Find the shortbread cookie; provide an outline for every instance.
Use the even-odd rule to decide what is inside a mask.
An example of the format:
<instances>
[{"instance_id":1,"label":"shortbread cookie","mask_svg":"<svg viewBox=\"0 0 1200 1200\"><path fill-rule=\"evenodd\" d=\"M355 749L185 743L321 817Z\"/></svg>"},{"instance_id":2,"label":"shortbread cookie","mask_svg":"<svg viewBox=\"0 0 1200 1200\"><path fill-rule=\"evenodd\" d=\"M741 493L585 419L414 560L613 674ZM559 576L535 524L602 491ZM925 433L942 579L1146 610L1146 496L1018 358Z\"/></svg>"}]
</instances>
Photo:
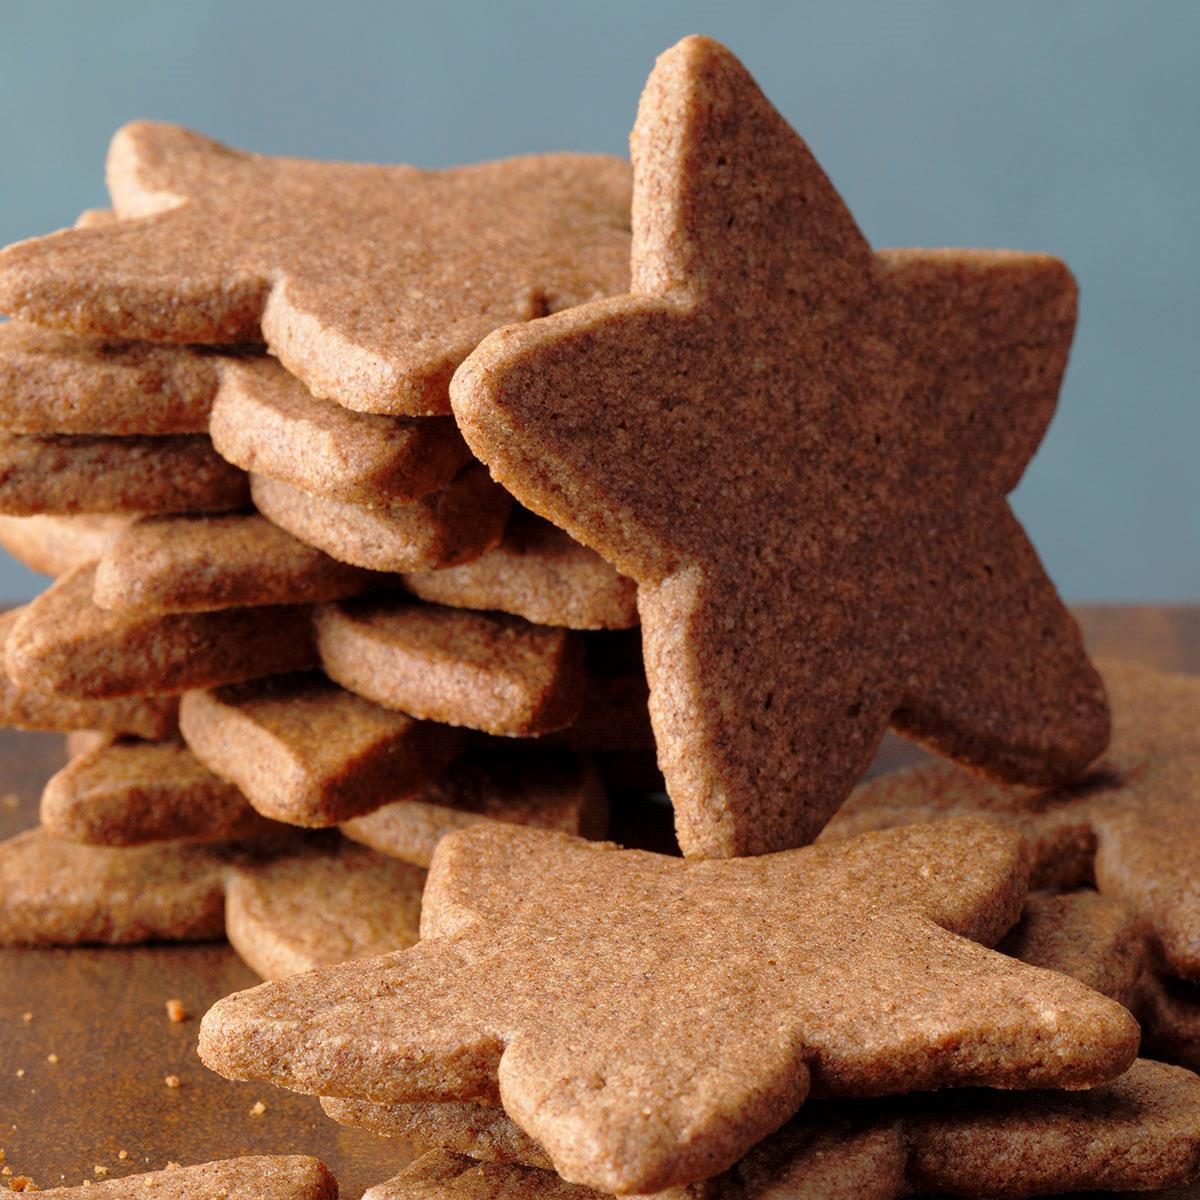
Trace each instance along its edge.
<instances>
[{"instance_id":1,"label":"shortbread cookie","mask_svg":"<svg viewBox=\"0 0 1200 1200\"><path fill-rule=\"evenodd\" d=\"M583 643L578 635L565 630L533 625L519 618L415 603L404 598L366 598L318 607L315 622L321 664L328 675L349 689L380 704L423 718L506 736L535 736L568 726L580 712L585 686Z\"/></svg>"},{"instance_id":2,"label":"shortbread cookie","mask_svg":"<svg viewBox=\"0 0 1200 1200\"><path fill-rule=\"evenodd\" d=\"M20 243L0 253L0 310L15 318L82 333L183 342L229 343L262 341L313 393L361 411L416 414L448 413L447 385L454 368L490 330L627 289L629 167L615 158L563 154L535 156L438 171L273 158L239 152L174 125L138 122L119 129L110 147L106 177L118 221Z\"/></svg>"},{"instance_id":3,"label":"shortbread cookie","mask_svg":"<svg viewBox=\"0 0 1200 1200\"><path fill-rule=\"evenodd\" d=\"M53 586L18 613L5 644L6 671L20 686L73 699L103 699L147 693L172 693L309 667L315 660L310 609L304 606L264 606L211 613L159 614L105 611L92 602L95 566L83 566L61 577ZM103 722L88 718L76 722L81 727L103 728Z\"/></svg>"},{"instance_id":4,"label":"shortbread cookie","mask_svg":"<svg viewBox=\"0 0 1200 1200\"><path fill-rule=\"evenodd\" d=\"M222 512L245 507L249 500L248 476L219 456L206 435L183 435L159 437L96 437L81 435L15 435L0 432L0 512L17 516L95 513Z\"/></svg>"},{"instance_id":5,"label":"shortbread cookie","mask_svg":"<svg viewBox=\"0 0 1200 1200\"><path fill-rule=\"evenodd\" d=\"M577 629L626 629L637 625L636 584L619 574L597 554L532 514L517 512L509 522L503 541L473 562L440 570L405 574L403 583L409 591L428 602L479 610L497 610L523 617L533 623Z\"/></svg>"},{"instance_id":6,"label":"shortbread cookie","mask_svg":"<svg viewBox=\"0 0 1200 1200\"><path fill-rule=\"evenodd\" d=\"M1020 913L1028 875L1026 852L1017 834L985 820L965 820L868 835L850 842L763 857L695 863L509 825L482 825L444 837L435 855L424 900L418 947L236 994L215 1004L201 1023L200 1053L207 1065L233 1078L267 1080L299 1091L393 1103L426 1100L502 1102L510 1118L541 1145L565 1179L617 1193L654 1190L710 1177L729 1167L799 1107L811 1088L830 1096L875 1095L948 1086L1087 1087L1116 1077L1133 1062L1139 1032L1127 1010L1067 977L1027 966L974 943L997 941Z\"/></svg>"},{"instance_id":7,"label":"shortbread cookie","mask_svg":"<svg viewBox=\"0 0 1200 1200\"><path fill-rule=\"evenodd\" d=\"M48 833L66 840L104 846L131 846L152 842L185 840L215 842L265 834L271 824L258 814L236 787L207 770L184 745L175 741L153 742L120 738L76 756L48 781L41 796L40 821Z\"/></svg>"},{"instance_id":8,"label":"shortbread cookie","mask_svg":"<svg viewBox=\"0 0 1200 1200\"><path fill-rule=\"evenodd\" d=\"M63 696L53 691L44 692L15 682L10 678L0 654L0 727L59 732L83 727L108 732L122 733L148 739L168 737L178 729L178 700L172 696L130 696L107 699L76 699ZM0 648L6 646L11 632L27 609L22 608L0 614Z\"/></svg>"},{"instance_id":9,"label":"shortbread cookie","mask_svg":"<svg viewBox=\"0 0 1200 1200\"><path fill-rule=\"evenodd\" d=\"M145 342L79 338L15 321L0 325L0 429L23 434L161 435L206 433L217 382L215 357L211 351L189 347L156 345Z\"/></svg>"},{"instance_id":10,"label":"shortbread cookie","mask_svg":"<svg viewBox=\"0 0 1200 1200\"><path fill-rule=\"evenodd\" d=\"M98 560L119 532L127 526L133 518L122 514L79 514L69 515L0 516L0 547L31 569L43 574L57 576L77 566Z\"/></svg>"},{"instance_id":11,"label":"shortbread cookie","mask_svg":"<svg viewBox=\"0 0 1200 1200\"><path fill-rule=\"evenodd\" d=\"M110 1197L126 1200L132 1195L151 1196L156 1200L338 1200L338 1184L326 1166L316 1158L296 1156L246 1156L184 1167L174 1166L167 1169L95 1182L88 1180L84 1186L48 1189L40 1194L59 1197L63 1200L105 1200Z\"/></svg>"},{"instance_id":12,"label":"shortbread cookie","mask_svg":"<svg viewBox=\"0 0 1200 1200\"><path fill-rule=\"evenodd\" d=\"M831 840L872 828L935 820L956 814L984 812L1019 829L1029 842L1035 857L1034 879L1039 886L1069 887L1094 881L1101 892L1121 901L1151 926L1169 974L1200 980L1200 795L1200 678L1167 674L1125 663L1103 662L1102 671L1113 702L1114 736L1110 753L1076 783L1046 792L992 783L948 764L934 763L880 777L861 786L824 835Z\"/></svg>"},{"instance_id":13,"label":"shortbread cookie","mask_svg":"<svg viewBox=\"0 0 1200 1200\"><path fill-rule=\"evenodd\" d=\"M284 482L309 493L353 504L377 505L410 502L445 486L472 457L451 418L400 418L350 412L335 403L315 398L306 387L272 360L265 358L228 363L222 367L220 388L212 412L210 431L215 447L225 459L247 470Z\"/></svg>"},{"instance_id":14,"label":"shortbread cookie","mask_svg":"<svg viewBox=\"0 0 1200 1200\"><path fill-rule=\"evenodd\" d=\"M865 773L887 725L999 777L1047 784L1071 778L1104 748L1109 732L1104 690L1085 654L1079 634L1006 502L1052 415L1075 323L1075 284L1062 262L1046 256L959 250L873 252L811 154L727 49L693 36L662 55L644 91L631 141L634 161L633 292L490 335L454 376L452 406L467 443L511 494L636 579L657 746L685 854L704 857L760 853L810 841Z\"/></svg>"},{"instance_id":15,"label":"shortbread cookie","mask_svg":"<svg viewBox=\"0 0 1200 1200\"><path fill-rule=\"evenodd\" d=\"M336 560L297 539L256 513L215 516L154 517L138 520L115 536L96 566L93 600L100 608L152 612L199 612L268 604L306 604L359 594L378 584L377 575Z\"/></svg>"},{"instance_id":16,"label":"shortbread cookie","mask_svg":"<svg viewBox=\"0 0 1200 1200\"><path fill-rule=\"evenodd\" d=\"M179 718L183 735L196 756L213 772L237 785L257 811L273 819L301 826L330 826L419 792L433 782L460 748L461 734L446 726L419 721L344 690L319 673L278 676L184 695Z\"/></svg>"},{"instance_id":17,"label":"shortbread cookie","mask_svg":"<svg viewBox=\"0 0 1200 1200\"><path fill-rule=\"evenodd\" d=\"M227 889L226 934L241 958L264 979L278 979L313 969L410 946L417 941L425 871L339 839L329 839L302 851L234 872Z\"/></svg>"},{"instance_id":18,"label":"shortbread cookie","mask_svg":"<svg viewBox=\"0 0 1200 1200\"><path fill-rule=\"evenodd\" d=\"M440 839L450 832L490 820L546 828L591 839L605 836L608 820L607 796L597 773L590 763L568 751L545 750L480 750L467 753L436 782L418 794L340 825L345 836L390 856L427 868Z\"/></svg>"}]
</instances>

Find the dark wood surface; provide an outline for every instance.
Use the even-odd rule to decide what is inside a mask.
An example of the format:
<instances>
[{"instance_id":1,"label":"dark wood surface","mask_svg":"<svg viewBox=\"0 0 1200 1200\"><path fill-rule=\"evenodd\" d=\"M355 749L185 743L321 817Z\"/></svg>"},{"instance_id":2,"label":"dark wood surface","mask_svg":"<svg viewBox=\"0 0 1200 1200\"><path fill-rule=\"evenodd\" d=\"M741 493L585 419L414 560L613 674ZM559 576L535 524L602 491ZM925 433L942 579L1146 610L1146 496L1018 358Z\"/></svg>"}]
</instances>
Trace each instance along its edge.
<instances>
[{"instance_id":1,"label":"dark wood surface","mask_svg":"<svg viewBox=\"0 0 1200 1200\"><path fill-rule=\"evenodd\" d=\"M198 1018L217 998L258 981L225 945L48 951L0 951L0 1147L14 1175L27 1174L43 1189L98 1178L95 1167L107 1169L109 1179L175 1162L187 1164L247 1153L312 1153L324 1159L342 1182L342 1196L356 1200L364 1188L389 1176L411 1158L412 1147L339 1127L324 1117L315 1100L260 1086L229 1083L204 1069L194 1051ZM1093 653L1138 660L1157 667L1200 673L1200 608L1114 607L1081 609L1080 616ZM0 837L35 824L40 786L63 761L62 737L0 731ZM875 767L882 769L916 758L916 752L889 738ZM191 1016L183 1024L170 1023L164 1006L168 998L181 998ZM177 1090L164 1085L168 1074L181 1080ZM250 1111L259 1100L266 1106L261 1116Z\"/></svg>"}]
</instances>

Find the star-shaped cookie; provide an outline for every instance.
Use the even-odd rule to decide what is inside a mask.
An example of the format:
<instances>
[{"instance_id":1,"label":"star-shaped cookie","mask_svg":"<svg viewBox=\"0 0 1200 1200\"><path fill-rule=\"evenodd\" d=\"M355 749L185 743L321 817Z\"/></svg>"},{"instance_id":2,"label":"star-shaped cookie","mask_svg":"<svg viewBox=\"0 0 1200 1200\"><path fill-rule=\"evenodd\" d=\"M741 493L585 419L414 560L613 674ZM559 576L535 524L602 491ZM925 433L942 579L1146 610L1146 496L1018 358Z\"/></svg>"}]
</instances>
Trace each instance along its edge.
<instances>
[{"instance_id":1,"label":"star-shaped cookie","mask_svg":"<svg viewBox=\"0 0 1200 1200\"><path fill-rule=\"evenodd\" d=\"M798 1109L810 1090L829 1095L870 1095L969 1084L1005 1087L1089 1086L1119 1074L1136 1054L1137 1027L1125 1009L1064 976L1037 970L966 940L995 941L1016 919L1024 898L1028 865L1021 838L993 822L969 819L864 836L849 842L753 858L692 862L511 826L479 826L444 837L436 851L423 903L420 944L410 950L236 994L219 1002L203 1020L199 1052L209 1066L231 1077L261 1079L302 1091L391 1103L418 1100L498 1101L568 1180L616 1193L650 1191L711 1176L726 1168Z\"/></svg>"},{"instance_id":2,"label":"star-shaped cookie","mask_svg":"<svg viewBox=\"0 0 1200 1200\"><path fill-rule=\"evenodd\" d=\"M359 411L418 415L448 412L447 386L454 368L489 331L627 288L629 167L617 158L565 154L534 156L437 171L276 158L237 151L174 125L138 121L119 130L110 146L106 177L118 219L16 244L0 254L0 312L32 322L86 334L210 344L262 341L315 394Z\"/></svg>"},{"instance_id":3,"label":"star-shaped cookie","mask_svg":"<svg viewBox=\"0 0 1200 1200\"><path fill-rule=\"evenodd\" d=\"M1083 650L1079 634L1006 502L1050 421L1073 333L1076 287L1064 264L1048 256L967 250L872 250L809 151L727 49L690 37L661 57L643 93L634 135L633 292L492 334L453 379L452 405L467 442L509 492L637 580L657 745L685 854L713 856L766 852L811 840L862 775L887 725L1000 777L1045 782L1072 777L1105 747L1108 719L1103 689Z\"/></svg>"}]
</instances>

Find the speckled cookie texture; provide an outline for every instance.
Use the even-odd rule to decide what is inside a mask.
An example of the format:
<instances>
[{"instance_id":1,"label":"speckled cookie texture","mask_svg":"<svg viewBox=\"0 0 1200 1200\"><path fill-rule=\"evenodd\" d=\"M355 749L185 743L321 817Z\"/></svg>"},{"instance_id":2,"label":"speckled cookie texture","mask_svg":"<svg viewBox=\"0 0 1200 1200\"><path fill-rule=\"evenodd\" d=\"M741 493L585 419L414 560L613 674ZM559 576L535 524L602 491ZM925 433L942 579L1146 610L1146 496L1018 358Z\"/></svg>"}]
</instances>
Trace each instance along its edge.
<instances>
[{"instance_id":1,"label":"speckled cookie texture","mask_svg":"<svg viewBox=\"0 0 1200 1200\"><path fill-rule=\"evenodd\" d=\"M116 534L98 559L92 599L102 609L164 613L218 611L226 608L270 604L308 604L359 594L379 584L376 574L338 561L297 539L257 514L141 518Z\"/></svg>"},{"instance_id":2,"label":"speckled cookie texture","mask_svg":"<svg viewBox=\"0 0 1200 1200\"><path fill-rule=\"evenodd\" d=\"M936 819L969 812L986 813L1019 829L1034 849L1034 880L1042 886L1069 887L1094 880L1100 892L1121 901L1151 926L1168 974L1200 980L1200 786L1200 678L1163 673L1131 664L1107 660L1101 667L1113 705L1114 735L1110 752L1074 784L1046 791L987 782L951 765L935 763L880 777L862 785L823 836L832 839L875 828Z\"/></svg>"},{"instance_id":3,"label":"speckled cookie texture","mask_svg":"<svg viewBox=\"0 0 1200 1200\"><path fill-rule=\"evenodd\" d=\"M211 771L237 785L257 811L275 820L310 827L330 826L420 791L434 781L460 748L460 732L379 706L338 686L317 672L279 676L184 694L180 711L181 730L192 751Z\"/></svg>"},{"instance_id":4,"label":"speckled cookie texture","mask_svg":"<svg viewBox=\"0 0 1200 1200\"><path fill-rule=\"evenodd\" d=\"M338 1182L320 1160L302 1155L287 1156L247 1156L105 1180L85 1186L49 1189L42 1193L68 1200L103 1200L107 1197L119 1197L124 1200L133 1195L153 1196L155 1200L338 1200Z\"/></svg>"},{"instance_id":5,"label":"speckled cookie texture","mask_svg":"<svg viewBox=\"0 0 1200 1200\"><path fill-rule=\"evenodd\" d=\"M158 437L96 437L85 435L17 435L0 432L0 511L15 516L92 513L220 512L246 507L250 498L247 475L221 458L206 435L178 435Z\"/></svg>"},{"instance_id":6,"label":"speckled cookie texture","mask_svg":"<svg viewBox=\"0 0 1200 1200\"><path fill-rule=\"evenodd\" d=\"M304 385L268 358L224 362L209 428L216 450L230 462L252 472L286 482L306 492L354 504L375 505L410 502L444 487L472 457L451 418L401 418L351 412L336 404L313 397Z\"/></svg>"},{"instance_id":7,"label":"speckled cookie texture","mask_svg":"<svg viewBox=\"0 0 1200 1200\"><path fill-rule=\"evenodd\" d=\"M0 516L0 547L34 571L53 576L62 574L77 566L98 560L119 532L135 518L121 514L78 514L64 515Z\"/></svg>"},{"instance_id":8,"label":"speckled cookie texture","mask_svg":"<svg viewBox=\"0 0 1200 1200\"><path fill-rule=\"evenodd\" d=\"M690 37L661 57L644 91L633 137L633 292L490 335L460 368L451 387L454 411L468 444L512 494L636 579L659 760L675 805L679 843L692 857L760 853L812 839L862 776L887 725L1000 777L1045 783L1070 778L1103 749L1109 732L1105 694L1074 625L1006 502L1052 415L1075 323L1075 284L1062 262L1046 256L984 251L872 251L809 151L727 49Z\"/></svg>"},{"instance_id":9,"label":"speckled cookie texture","mask_svg":"<svg viewBox=\"0 0 1200 1200\"><path fill-rule=\"evenodd\" d=\"M12 433L34 434L155 435L206 433L217 382L215 358L211 351L141 342L75 337L15 321L0 325L0 428Z\"/></svg>"},{"instance_id":10,"label":"speckled cookie texture","mask_svg":"<svg viewBox=\"0 0 1200 1200\"><path fill-rule=\"evenodd\" d=\"M535 156L438 171L273 158L236 151L177 126L139 121L117 131L108 155L107 184L118 220L20 243L0 253L0 310L17 319L93 335L204 343L262 342L316 395L362 411L422 415L448 413L447 386L454 368L489 331L628 288L629 167L618 159L567 154Z\"/></svg>"},{"instance_id":11,"label":"speckled cookie texture","mask_svg":"<svg viewBox=\"0 0 1200 1200\"><path fill-rule=\"evenodd\" d=\"M605 835L608 819L607 796L598 774L588 761L566 750L531 750L473 749L451 766L437 782L413 796L342 824L340 829L348 837L383 853L427 868L439 841L447 834L488 820L545 828L594 839Z\"/></svg>"},{"instance_id":12,"label":"speckled cookie texture","mask_svg":"<svg viewBox=\"0 0 1200 1200\"><path fill-rule=\"evenodd\" d=\"M18 613L5 642L5 670L19 686L71 699L94 700L150 693L174 693L315 666L310 608L303 606L265 606L206 613L163 614L106 611L93 604L95 565L75 568ZM80 727L105 727L97 720L80 720Z\"/></svg>"},{"instance_id":13,"label":"speckled cookie texture","mask_svg":"<svg viewBox=\"0 0 1200 1200\"><path fill-rule=\"evenodd\" d=\"M479 610L496 610L520 616L534 623L586 630L631 628L637 624L636 585L616 571L595 552L579 544L562 531L528 513L517 512L510 521L502 542L471 563L434 571L404 574L404 586L412 593L433 603Z\"/></svg>"},{"instance_id":14,"label":"speckled cookie texture","mask_svg":"<svg viewBox=\"0 0 1200 1200\"><path fill-rule=\"evenodd\" d=\"M810 1089L826 1095L876 1095L956 1084L1019 1087L1089 1086L1117 1076L1134 1060L1138 1028L1125 1009L1071 979L1027 966L975 943L997 941L1019 916L1028 876L1026 853L1018 836L988 821L969 819L864 836L847 843L729 861L689 862L515 826L483 825L447 836L438 844L426 889L418 947L237 994L214 1005L201 1025L200 1052L206 1064L233 1078L265 1079L296 1090L389 1103L429 1100L501 1102L510 1117L542 1146L563 1178L613 1192L647 1191L703 1179L725 1170L800 1107Z\"/></svg>"},{"instance_id":15,"label":"speckled cookie texture","mask_svg":"<svg viewBox=\"0 0 1200 1200\"><path fill-rule=\"evenodd\" d=\"M347 688L382 705L420 717L503 736L535 736L568 726L579 712L585 691L584 648L578 635L565 630L533 625L519 618L416 603L404 597L367 598L320 606L314 619L321 664L327 674Z\"/></svg>"},{"instance_id":16,"label":"speckled cookie texture","mask_svg":"<svg viewBox=\"0 0 1200 1200\"><path fill-rule=\"evenodd\" d=\"M269 520L340 561L383 572L430 570L470 561L500 542L511 507L511 499L478 464L465 468L445 488L408 503L386 504L371 507L313 495L286 482L257 474L251 475L251 493L255 506Z\"/></svg>"}]
</instances>

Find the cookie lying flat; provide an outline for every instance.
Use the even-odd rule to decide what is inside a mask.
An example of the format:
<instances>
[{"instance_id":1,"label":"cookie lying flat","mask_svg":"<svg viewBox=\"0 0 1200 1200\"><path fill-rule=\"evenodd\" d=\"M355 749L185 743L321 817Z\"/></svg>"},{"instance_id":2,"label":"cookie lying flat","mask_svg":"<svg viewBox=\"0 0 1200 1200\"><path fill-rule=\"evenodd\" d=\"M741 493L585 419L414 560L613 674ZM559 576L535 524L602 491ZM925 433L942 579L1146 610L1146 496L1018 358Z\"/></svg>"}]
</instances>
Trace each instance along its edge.
<instances>
[{"instance_id":1,"label":"cookie lying flat","mask_svg":"<svg viewBox=\"0 0 1200 1200\"><path fill-rule=\"evenodd\" d=\"M620 575L595 552L577 543L564 532L528 513L515 513L500 544L471 563L435 571L405 574L404 585L411 593L430 602L479 610L497 610L522 617L534 623L576 629L625 629L637 625L636 584Z\"/></svg>"},{"instance_id":2,"label":"cookie lying flat","mask_svg":"<svg viewBox=\"0 0 1200 1200\"><path fill-rule=\"evenodd\" d=\"M399 418L353 413L332 402L315 398L306 387L271 359L224 363L209 429L216 449L223 457L245 470L285 482L308 493L354 504L375 505L410 502L445 486L472 457L450 418Z\"/></svg>"},{"instance_id":3,"label":"cookie lying flat","mask_svg":"<svg viewBox=\"0 0 1200 1200\"><path fill-rule=\"evenodd\" d=\"M110 146L106 177L118 221L20 243L0 253L0 310L11 316L80 333L200 343L264 342L289 371L317 394L363 412L447 414L447 384L456 365L490 330L627 288L629 167L614 157L543 155L436 171L273 158L239 152L176 126L138 121L119 130Z\"/></svg>"},{"instance_id":4,"label":"cookie lying flat","mask_svg":"<svg viewBox=\"0 0 1200 1200\"><path fill-rule=\"evenodd\" d=\"M245 507L250 497L246 474L219 457L206 434L157 437L95 437L83 435L13 435L0 432L0 512L12 515L99 513L222 512Z\"/></svg>"},{"instance_id":5,"label":"cookie lying flat","mask_svg":"<svg viewBox=\"0 0 1200 1200\"><path fill-rule=\"evenodd\" d=\"M827 1095L875 1095L953 1085L1080 1087L1112 1079L1132 1063L1139 1034L1127 1010L1065 976L1037 970L966 940L996 941L1019 915L1028 875L1026 853L1016 833L979 819L866 835L851 842L754 858L695 863L504 824L482 825L447 836L438 846L426 888L418 947L236 994L215 1004L201 1023L200 1054L209 1066L233 1078L268 1080L296 1090L389 1103L429 1100L502 1102L509 1116L543 1147L564 1178L617 1193L658 1189L709 1177L728 1168L800 1106L811 1087Z\"/></svg>"},{"instance_id":6,"label":"cookie lying flat","mask_svg":"<svg viewBox=\"0 0 1200 1200\"><path fill-rule=\"evenodd\" d=\"M375 574L336 560L297 539L257 514L142 518L115 535L96 566L93 600L100 608L149 612L199 612L268 604L306 604L358 594L379 583Z\"/></svg>"},{"instance_id":7,"label":"cookie lying flat","mask_svg":"<svg viewBox=\"0 0 1200 1200\"><path fill-rule=\"evenodd\" d=\"M12 433L138 435L205 434L217 384L216 360L211 351L188 347L155 345L145 342L79 338L15 321L0 325L0 428Z\"/></svg>"},{"instance_id":8,"label":"cookie lying flat","mask_svg":"<svg viewBox=\"0 0 1200 1200\"><path fill-rule=\"evenodd\" d=\"M1044 792L987 782L951 765L935 763L880 777L861 786L824 835L831 840L864 830L983 811L1018 828L1031 844L1035 857L1034 877L1039 886L1070 887L1095 879L1099 891L1120 900L1152 927L1170 974L1200 980L1200 876L1195 869L1200 853L1200 678L1167 674L1125 663L1104 662L1101 669L1113 703L1114 737L1109 754L1075 784Z\"/></svg>"},{"instance_id":9,"label":"cookie lying flat","mask_svg":"<svg viewBox=\"0 0 1200 1200\"><path fill-rule=\"evenodd\" d=\"M227 889L226 933L236 952L255 972L267 979L278 979L326 965L374 955L413 945L418 940L421 899L426 872L339 839L316 843L309 849L234 872Z\"/></svg>"},{"instance_id":10,"label":"cookie lying flat","mask_svg":"<svg viewBox=\"0 0 1200 1200\"><path fill-rule=\"evenodd\" d=\"M438 781L418 794L340 825L345 836L390 856L427 868L440 839L451 832L489 820L545 828L592 839L603 837L607 826L607 797L597 773L587 761L567 751L544 750L472 751L453 764Z\"/></svg>"},{"instance_id":11,"label":"cookie lying flat","mask_svg":"<svg viewBox=\"0 0 1200 1200\"><path fill-rule=\"evenodd\" d=\"M998 777L1048 784L1072 777L1103 749L1109 733L1104 691L1084 652L1081 637L1006 502L1052 415L1075 323L1075 284L1062 262L1045 256L983 251L872 251L810 152L727 49L690 37L661 56L644 90L631 140L634 164L633 292L492 334L457 371L451 391L455 415L470 447L511 494L636 579L656 739L685 854L707 857L759 853L811 841L866 770L888 724Z\"/></svg>"},{"instance_id":12,"label":"cookie lying flat","mask_svg":"<svg viewBox=\"0 0 1200 1200\"><path fill-rule=\"evenodd\" d=\"M559 629L532 625L520 618L425 605L402 598L367 598L319 607L314 622L322 667L330 677L363 697L418 717L504 736L535 736L568 726L580 711L585 687L583 644L578 635Z\"/></svg>"},{"instance_id":13,"label":"cookie lying flat","mask_svg":"<svg viewBox=\"0 0 1200 1200\"><path fill-rule=\"evenodd\" d=\"M190 748L209 769L236 785L258 812L277 821L304 826L330 826L418 792L433 782L460 748L460 733L445 726L428 723L380 706L337 686L323 675L316 673L278 676L184 695L180 712L181 729Z\"/></svg>"},{"instance_id":14,"label":"cookie lying flat","mask_svg":"<svg viewBox=\"0 0 1200 1200\"><path fill-rule=\"evenodd\" d=\"M511 506L511 498L493 483L482 466L469 466L444 488L410 503L369 507L312 495L287 483L257 474L251 476L251 492L255 506L272 522L342 562L384 572L436 569L472 560L500 542Z\"/></svg>"},{"instance_id":15,"label":"cookie lying flat","mask_svg":"<svg viewBox=\"0 0 1200 1200\"><path fill-rule=\"evenodd\" d=\"M69 516L37 515L19 517L0 515L0 547L31 569L43 574L57 576L77 566L98 560L115 537L134 518L119 514L78 514Z\"/></svg>"},{"instance_id":16,"label":"cookie lying flat","mask_svg":"<svg viewBox=\"0 0 1200 1200\"><path fill-rule=\"evenodd\" d=\"M212 773L181 743L115 740L76 756L47 782L41 796L40 819L48 833L66 840L104 846L130 846L159 841L186 840L216 842L265 834L272 826L253 809L237 788Z\"/></svg>"},{"instance_id":17,"label":"cookie lying flat","mask_svg":"<svg viewBox=\"0 0 1200 1200\"><path fill-rule=\"evenodd\" d=\"M170 693L309 667L315 662L310 609L304 606L263 606L210 613L156 614L105 611L93 603L95 566L83 566L63 576L37 599L20 610L5 644L6 670L13 681L25 687L76 699L103 699L147 693ZM88 719L76 723L83 727L103 727L101 722Z\"/></svg>"},{"instance_id":18,"label":"cookie lying flat","mask_svg":"<svg viewBox=\"0 0 1200 1200\"><path fill-rule=\"evenodd\" d=\"M127 734L148 739L168 737L178 729L178 700L171 696L132 696L107 699L72 699L53 692L42 692L11 680L0 655L0 727L57 732L83 728ZM0 647L6 647L11 632L26 610L22 608L0 614Z\"/></svg>"},{"instance_id":19,"label":"cookie lying flat","mask_svg":"<svg viewBox=\"0 0 1200 1200\"><path fill-rule=\"evenodd\" d=\"M157 1200L338 1200L338 1184L328 1169L319 1159L296 1155L292 1156L247 1156L105 1180L95 1183L88 1179L86 1186L48 1189L41 1193L67 1200L104 1200L106 1196L126 1198L132 1195L151 1195Z\"/></svg>"}]
</instances>

